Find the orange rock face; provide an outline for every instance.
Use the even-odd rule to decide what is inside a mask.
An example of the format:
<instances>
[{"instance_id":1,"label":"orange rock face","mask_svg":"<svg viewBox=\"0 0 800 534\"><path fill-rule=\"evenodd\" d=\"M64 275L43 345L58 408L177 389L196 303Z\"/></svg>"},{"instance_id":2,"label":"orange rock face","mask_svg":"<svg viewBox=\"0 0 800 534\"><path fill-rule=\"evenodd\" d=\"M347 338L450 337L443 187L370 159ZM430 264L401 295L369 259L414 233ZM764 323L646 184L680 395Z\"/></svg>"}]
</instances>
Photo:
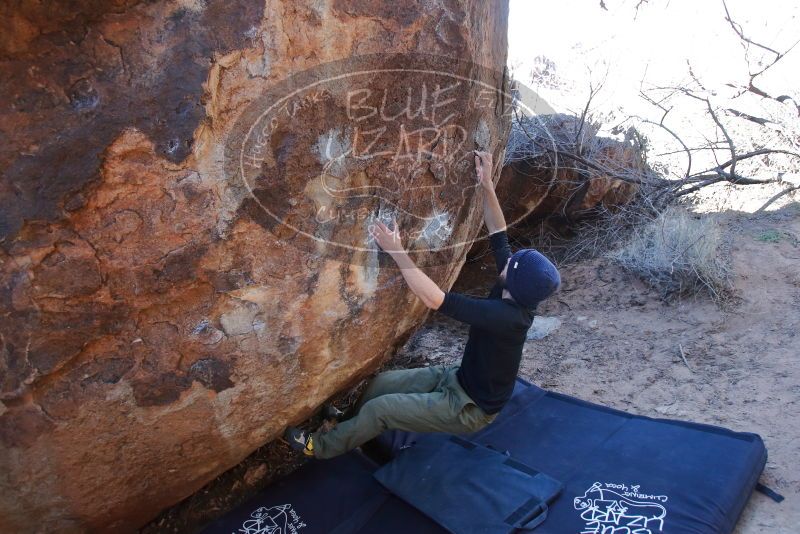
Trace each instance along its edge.
<instances>
[{"instance_id":1,"label":"orange rock face","mask_svg":"<svg viewBox=\"0 0 800 534\"><path fill-rule=\"evenodd\" d=\"M507 8L505 0L424 2L252 0L111 1L39 2L21 0L0 6L0 139L0 531L9 532L131 531L236 463L291 424L302 421L330 396L372 371L425 318L426 308L406 289L401 276L369 240L368 228L374 218L396 218L416 259L442 287L451 285L482 222L470 149L492 150L499 161L508 128L505 65Z\"/></svg>"}]
</instances>

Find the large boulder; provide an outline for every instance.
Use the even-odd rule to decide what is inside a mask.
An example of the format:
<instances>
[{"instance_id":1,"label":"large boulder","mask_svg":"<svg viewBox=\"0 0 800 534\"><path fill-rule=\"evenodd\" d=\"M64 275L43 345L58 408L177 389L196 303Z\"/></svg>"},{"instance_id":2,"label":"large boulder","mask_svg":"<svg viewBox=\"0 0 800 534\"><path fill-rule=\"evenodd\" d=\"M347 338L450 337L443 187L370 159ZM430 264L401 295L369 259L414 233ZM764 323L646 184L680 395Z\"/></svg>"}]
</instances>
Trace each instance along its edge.
<instances>
[{"instance_id":1,"label":"large boulder","mask_svg":"<svg viewBox=\"0 0 800 534\"><path fill-rule=\"evenodd\" d=\"M507 134L506 1L234 0L82 0L45 2L18 0L0 5L0 170L0 532L133 531L163 508L181 500L291 425L305 419L327 398L374 370L421 322L428 311L405 287L402 277L369 240L368 227L375 218L397 217L416 259L441 287L452 284L482 221L470 149L492 150L499 162Z\"/></svg>"}]
</instances>

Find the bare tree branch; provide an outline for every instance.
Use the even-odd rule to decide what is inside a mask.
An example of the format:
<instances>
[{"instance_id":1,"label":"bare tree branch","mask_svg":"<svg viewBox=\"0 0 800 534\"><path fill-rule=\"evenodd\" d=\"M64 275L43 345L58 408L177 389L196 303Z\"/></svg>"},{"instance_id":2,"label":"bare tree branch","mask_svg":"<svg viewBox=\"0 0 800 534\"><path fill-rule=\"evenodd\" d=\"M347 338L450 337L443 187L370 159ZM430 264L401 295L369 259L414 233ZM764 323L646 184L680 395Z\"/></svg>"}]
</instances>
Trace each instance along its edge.
<instances>
[{"instance_id":1,"label":"bare tree branch","mask_svg":"<svg viewBox=\"0 0 800 534\"><path fill-rule=\"evenodd\" d=\"M747 60L748 45L752 45L774 55L774 58L762 68L755 72L749 70L749 60L748 62L749 80L746 86L742 86L744 92L750 92L764 98L775 100L782 103L792 99L785 95L775 97L769 94L755 85L755 79L761 75L776 64L800 43L800 39L794 42L789 48L782 52L780 52L770 47L752 40L745 35L741 25L733 20L727 5L726 0L721 0L725 11L725 18L733 30L739 37L745 52L745 59ZM800 106L792 101L797 109L799 117L800 115Z\"/></svg>"},{"instance_id":2,"label":"bare tree branch","mask_svg":"<svg viewBox=\"0 0 800 534\"><path fill-rule=\"evenodd\" d=\"M585 123L585 121L593 99L602 87L602 81L596 89L590 81L589 88L590 90L589 95L581 115L578 128L576 133L575 140L576 149L578 154L582 153L582 142L581 137Z\"/></svg>"},{"instance_id":3,"label":"bare tree branch","mask_svg":"<svg viewBox=\"0 0 800 534\"><path fill-rule=\"evenodd\" d=\"M768 207L780 198L785 195L793 193L795 191L800 190L800 185L796 185L783 190L772 197L754 213L762 213Z\"/></svg>"},{"instance_id":4,"label":"bare tree branch","mask_svg":"<svg viewBox=\"0 0 800 534\"><path fill-rule=\"evenodd\" d=\"M726 0L722 0L722 2L726 15L725 19L730 25L733 30L740 38L744 42L751 44L771 53L775 54L778 59L784 55L769 47L754 41L744 35L741 25L734 21L731 16L727 5Z\"/></svg>"},{"instance_id":5,"label":"bare tree branch","mask_svg":"<svg viewBox=\"0 0 800 534\"><path fill-rule=\"evenodd\" d=\"M765 148L739 155L737 158L739 161L762 155L773 154L780 154L789 155L800 159L800 154L792 151L779 149L769 149ZM731 165L734 161L730 160L720 165L720 168L724 169Z\"/></svg>"},{"instance_id":6,"label":"bare tree branch","mask_svg":"<svg viewBox=\"0 0 800 534\"><path fill-rule=\"evenodd\" d=\"M644 92L640 91L640 95L647 101L663 110L664 112L659 123L657 124L652 121L644 120L644 122L656 125L660 127L666 131L681 144L687 156L687 167L685 173L684 178L688 178L691 174L692 162L692 156L691 151L681 138L680 136L664 124L667 115L671 110L673 108L666 108L660 103L655 101L648 96Z\"/></svg>"},{"instance_id":7,"label":"bare tree branch","mask_svg":"<svg viewBox=\"0 0 800 534\"><path fill-rule=\"evenodd\" d=\"M774 124L774 122L767 119L762 118L758 117L730 108L726 108L726 111L738 117L740 117L760 125L763 126L767 124Z\"/></svg>"}]
</instances>

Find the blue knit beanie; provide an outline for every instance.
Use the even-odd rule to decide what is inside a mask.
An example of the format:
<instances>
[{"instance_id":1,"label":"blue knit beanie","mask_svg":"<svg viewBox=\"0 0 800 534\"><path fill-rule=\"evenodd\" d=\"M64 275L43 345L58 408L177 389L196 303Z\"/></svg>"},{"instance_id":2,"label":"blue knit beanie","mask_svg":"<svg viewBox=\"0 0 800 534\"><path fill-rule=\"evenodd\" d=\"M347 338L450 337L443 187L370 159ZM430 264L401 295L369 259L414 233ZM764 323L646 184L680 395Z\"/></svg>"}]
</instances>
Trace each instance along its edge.
<instances>
[{"instance_id":1,"label":"blue knit beanie","mask_svg":"<svg viewBox=\"0 0 800 534\"><path fill-rule=\"evenodd\" d=\"M533 249L522 249L512 255L506 272L506 288L517 303L527 308L533 308L540 302L552 295L559 287L561 282L558 270L545 256Z\"/></svg>"}]
</instances>

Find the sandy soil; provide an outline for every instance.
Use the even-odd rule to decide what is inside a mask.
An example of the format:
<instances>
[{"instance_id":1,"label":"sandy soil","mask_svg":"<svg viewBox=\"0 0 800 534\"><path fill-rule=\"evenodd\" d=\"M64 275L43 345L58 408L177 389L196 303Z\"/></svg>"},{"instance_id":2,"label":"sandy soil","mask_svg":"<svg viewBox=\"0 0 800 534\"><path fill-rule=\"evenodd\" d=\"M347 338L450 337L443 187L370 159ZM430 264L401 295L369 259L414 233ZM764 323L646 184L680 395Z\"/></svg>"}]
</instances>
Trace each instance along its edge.
<instances>
[{"instance_id":1,"label":"sandy soil","mask_svg":"<svg viewBox=\"0 0 800 534\"><path fill-rule=\"evenodd\" d=\"M762 480L787 498L780 505L757 492L753 495L739 522L736 534L795 533L800 522L800 414L798 410L800 390L800 204L791 204L778 211L756 215L728 211L717 215L730 241L736 291L735 299L723 309L704 296L666 303L658 293L603 258L562 268L562 292L538 311L543 317L560 319L560 327L542 339L527 342L520 374L539 386L638 414L695 421L761 434L770 454ZM429 322L411 338L402 351L409 357L416 355L436 364L458 361L466 338L466 326L434 313ZM493 281L493 267L486 259L466 265L454 289L481 296ZM687 363L680 356L681 346Z\"/></svg>"}]
</instances>

